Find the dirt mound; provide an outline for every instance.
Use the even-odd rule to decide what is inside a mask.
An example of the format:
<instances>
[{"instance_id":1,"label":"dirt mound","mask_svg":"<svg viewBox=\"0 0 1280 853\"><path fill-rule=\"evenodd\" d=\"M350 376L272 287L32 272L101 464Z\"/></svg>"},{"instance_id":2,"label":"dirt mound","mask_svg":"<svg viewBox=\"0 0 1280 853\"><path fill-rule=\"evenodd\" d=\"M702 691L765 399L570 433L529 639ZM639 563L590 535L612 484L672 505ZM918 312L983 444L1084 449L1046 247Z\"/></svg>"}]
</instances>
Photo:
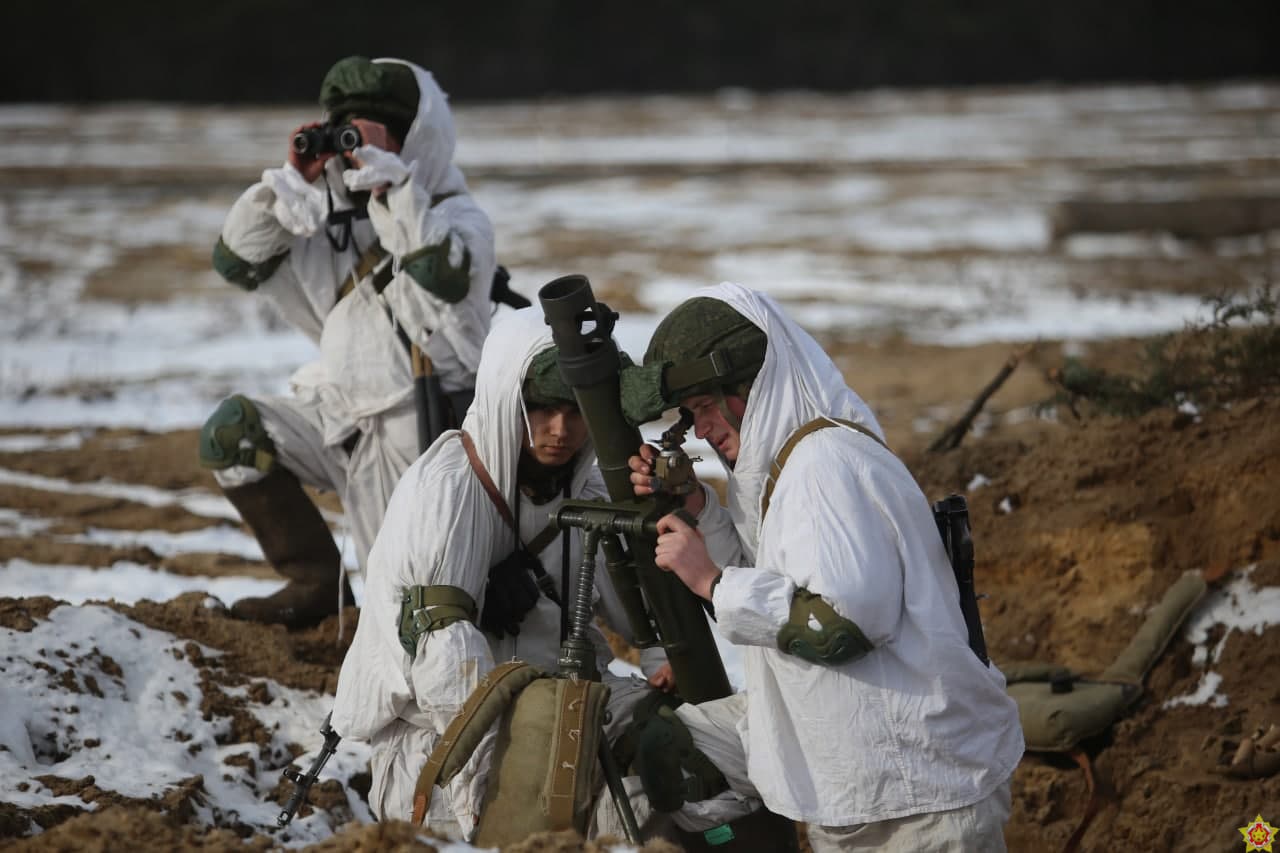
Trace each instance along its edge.
<instances>
[{"instance_id":1,"label":"dirt mound","mask_svg":"<svg viewBox=\"0 0 1280 853\"><path fill-rule=\"evenodd\" d=\"M1280 402L1256 400L1198 416L1161 410L1134 421L1102 418L1067 424L1050 439L1033 443L1010 437L975 441L943 456L919 456L909 462L930 495L963 490L979 473L991 482L969 494L979 563L978 576L988 640L997 661L1048 660L1085 673L1100 673L1125 646L1150 608L1179 576L1188 570L1229 569L1227 580L1252 566L1248 580L1257 588L1280 586L1280 505L1274 488L1280 473ZM1280 718L1280 683L1265 675L1280 668L1280 625L1256 634L1216 627L1209 642L1221 644L1213 671L1222 678L1217 691L1227 702L1163 706L1169 699L1194 693L1204 673L1191 642L1177 637L1148 675L1146 692L1139 706L1092 747L1104 796L1104 808L1086 835L1083 849L1228 849L1238 826L1280 801L1280 776L1251 782L1220 775L1244 734ZM1084 775L1068 760L1028 754L1014 777L1014 814L1007 833L1010 849L1027 850L1063 844L1076 826L1087 801Z\"/></svg>"},{"instance_id":2,"label":"dirt mound","mask_svg":"<svg viewBox=\"0 0 1280 853\"><path fill-rule=\"evenodd\" d=\"M221 606L200 593L188 593L164 603L144 601L132 606L110 603L113 608L150 627L215 648L226 653L217 660L221 670L247 679L268 677L286 686L332 693L336 687L337 674L358 622L358 609L350 606L343 612L341 637L338 616L331 616L315 628L291 633L282 626L248 623L235 619Z\"/></svg>"}]
</instances>

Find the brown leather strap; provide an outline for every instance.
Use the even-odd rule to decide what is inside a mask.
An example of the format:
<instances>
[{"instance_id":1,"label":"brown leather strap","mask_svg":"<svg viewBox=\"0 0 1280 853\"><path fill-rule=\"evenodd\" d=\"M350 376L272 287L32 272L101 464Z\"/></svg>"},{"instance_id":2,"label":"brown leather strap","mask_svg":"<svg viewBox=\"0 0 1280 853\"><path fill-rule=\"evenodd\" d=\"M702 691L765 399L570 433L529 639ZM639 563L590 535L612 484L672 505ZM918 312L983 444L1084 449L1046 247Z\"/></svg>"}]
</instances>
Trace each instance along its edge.
<instances>
[{"instance_id":1,"label":"brown leather strap","mask_svg":"<svg viewBox=\"0 0 1280 853\"><path fill-rule=\"evenodd\" d=\"M356 285L368 275L387 254L387 253L376 240L363 255L359 258L351 271L339 287L335 301L340 301L344 298L354 289Z\"/></svg>"},{"instance_id":2,"label":"brown leather strap","mask_svg":"<svg viewBox=\"0 0 1280 853\"><path fill-rule=\"evenodd\" d=\"M1081 821L1063 848L1063 853L1074 853L1078 848L1086 831L1099 809L1101 799L1089 755L1082 750L1076 749L1069 753L1083 771L1085 776L1088 799Z\"/></svg>"},{"instance_id":3,"label":"brown leather strap","mask_svg":"<svg viewBox=\"0 0 1280 853\"><path fill-rule=\"evenodd\" d=\"M355 266L340 286L337 292L337 302L349 294L359 282L367 276L388 253L381 247L380 242L375 241L370 247L358 260ZM389 266L384 274L375 279L374 285L377 292L381 293L392 277ZM457 192L446 192L431 196L430 206L434 207L445 200L461 194Z\"/></svg>"},{"instance_id":4,"label":"brown leather strap","mask_svg":"<svg viewBox=\"0 0 1280 853\"><path fill-rule=\"evenodd\" d=\"M808 435L819 430L840 425L849 427L871 438L888 450L886 443L873 432L864 426L852 421L838 418L820 417L805 424L792 433L784 444L771 464L770 471L764 486L761 516L762 521L768 509L772 494L783 467L797 444Z\"/></svg>"},{"instance_id":5,"label":"brown leather strap","mask_svg":"<svg viewBox=\"0 0 1280 853\"><path fill-rule=\"evenodd\" d=\"M557 722L560 730L552 766L548 794L548 813L555 828L574 828L575 796L578 773L589 771L590 765L582 767L584 760L588 762L595 760L595 755L581 756L582 734L587 727L588 695L592 682L582 679L563 679L563 690Z\"/></svg>"},{"instance_id":6,"label":"brown leather strap","mask_svg":"<svg viewBox=\"0 0 1280 853\"><path fill-rule=\"evenodd\" d=\"M474 472L504 521L514 532L515 528L514 519L511 510L494 483L478 456L472 438L464 431L460 433L463 445Z\"/></svg>"},{"instance_id":7,"label":"brown leather strap","mask_svg":"<svg viewBox=\"0 0 1280 853\"><path fill-rule=\"evenodd\" d=\"M517 692L541 674L528 664L520 661L510 661L495 668L485 677L469 697L437 743L421 771L415 788L412 820L413 824L421 824L425 818L432 791L438 781L447 783L453 774L442 780L441 775L462 735L486 699L510 678L526 682L518 685Z\"/></svg>"},{"instance_id":8,"label":"brown leather strap","mask_svg":"<svg viewBox=\"0 0 1280 853\"><path fill-rule=\"evenodd\" d=\"M430 357L416 343L412 343L410 347L410 354L413 376L419 378L429 377L433 375L434 371L433 363Z\"/></svg>"}]
</instances>

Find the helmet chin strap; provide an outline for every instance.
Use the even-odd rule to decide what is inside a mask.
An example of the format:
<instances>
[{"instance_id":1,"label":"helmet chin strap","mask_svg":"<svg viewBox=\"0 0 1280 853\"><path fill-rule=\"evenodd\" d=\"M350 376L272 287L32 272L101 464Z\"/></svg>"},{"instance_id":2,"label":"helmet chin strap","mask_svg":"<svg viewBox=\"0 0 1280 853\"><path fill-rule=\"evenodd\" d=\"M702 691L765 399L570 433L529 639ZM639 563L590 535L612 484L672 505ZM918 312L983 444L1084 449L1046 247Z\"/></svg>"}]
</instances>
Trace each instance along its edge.
<instances>
[{"instance_id":1,"label":"helmet chin strap","mask_svg":"<svg viewBox=\"0 0 1280 853\"><path fill-rule=\"evenodd\" d=\"M739 440L741 432L741 419L734 414L727 405L727 401L724 393L723 388L717 388L713 395L722 416L726 421L735 431L739 433ZM722 454L718 448L714 448L717 454L730 470L734 470L735 462L729 460Z\"/></svg>"},{"instance_id":2,"label":"helmet chin strap","mask_svg":"<svg viewBox=\"0 0 1280 853\"><path fill-rule=\"evenodd\" d=\"M714 397L721 413L724 418L734 429L740 433L741 429L741 419L738 417L729 409L723 388L717 388L714 393Z\"/></svg>"}]
</instances>

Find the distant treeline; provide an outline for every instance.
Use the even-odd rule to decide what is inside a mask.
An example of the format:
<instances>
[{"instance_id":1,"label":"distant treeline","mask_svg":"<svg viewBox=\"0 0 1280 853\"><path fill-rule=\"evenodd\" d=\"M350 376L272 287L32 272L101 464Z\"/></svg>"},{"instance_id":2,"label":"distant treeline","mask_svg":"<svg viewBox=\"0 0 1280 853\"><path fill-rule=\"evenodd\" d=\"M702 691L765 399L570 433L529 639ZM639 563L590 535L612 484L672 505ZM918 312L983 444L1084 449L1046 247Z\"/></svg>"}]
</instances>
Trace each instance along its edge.
<instances>
[{"instance_id":1,"label":"distant treeline","mask_svg":"<svg viewBox=\"0 0 1280 853\"><path fill-rule=\"evenodd\" d=\"M315 99L320 77L333 60L352 53L410 58L431 69L455 99L508 98L600 92L687 92L737 86L760 90L802 88L821 90L1007 83L1201 80L1280 74L1279 0L1068 0L795 0L738 0L710 3L651 0L640 4L569 0L434 2L430 0L169 0L15 0L3 12L4 46L0 53L0 101L153 99L204 102L277 102Z\"/></svg>"}]
</instances>

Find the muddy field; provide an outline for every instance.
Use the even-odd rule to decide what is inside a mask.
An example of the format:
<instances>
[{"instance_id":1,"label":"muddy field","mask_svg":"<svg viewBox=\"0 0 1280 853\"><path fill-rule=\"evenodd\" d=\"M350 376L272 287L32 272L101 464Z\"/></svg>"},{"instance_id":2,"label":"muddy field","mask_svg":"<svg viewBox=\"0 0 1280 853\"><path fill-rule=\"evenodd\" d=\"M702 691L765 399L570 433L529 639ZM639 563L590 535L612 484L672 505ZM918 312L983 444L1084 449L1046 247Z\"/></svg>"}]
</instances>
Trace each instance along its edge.
<instances>
[{"instance_id":1,"label":"muddy field","mask_svg":"<svg viewBox=\"0 0 1280 853\"><path fill-rule=\"evenodd\" d=\"M461 111L477 196L494 214L501 255L526 293L558 273L585 272L612 306L652 320L691 286L731 277L775 293L825 345L931 498L963 492L971 505L987 641L996 664L1047 660L1089 675L1105 669L1168 587L1189 570L1221 577L1151 670L1141 700L1110 730L1090 742L1101 803L1080 850L1239 851L1240 827L1258 815L1280 824L1280 775L1245 780L1225 772L1246 737L1280 720L1280 399L1257 393L1223 407L1181 405L1126 419L1038 405L1058 390L1050 379L1068 356L1117 370L1140 367L1148 333L1177 327L1205 295L1249 288L1279 278L1280 86L1223 89L877 95L856 99L721 97L709 100L521 105ZM198 584L271 582L195 456L195 426L226 392L277 392L309 353L274 320L213 279L206 260L224 211L295 119L278 111L167 110L143 105L78 113L71 109L0 110L15 142L0 158L0 506L0 696L15 704L39 693L43 718L19 720L32 744L29 759L0 747L0 766L13 776L0 789L0 846L19 851L154 849L259 850L282 846L331 851L432 849L432 839L404 824L367 824L367 754L344 752L289 832L266 831L287 794L279 770L310 755L359 609L299 634L235 621ZM1086 775L1065 755L1027 754L1015 774L1008 844L1015 852L1062 848L1087 811ZM164 782L131 790L119 783L124 745L98 715L103 706L146 700L136 713L166 750ZM957 449L933 453L926 448L1016 353L1022 360ZM186 682L153 702L133 688L135 674L152 669ZM124 595L133 577L188 582L159 602ZM539 837L510 850L605 850L572 837ZM317 496L341 536L340 506L331 494ZM14 742L13 715L0 708L0 745ZM234 131L249 147L212 146Z\"/></svg>"},{"instance_id":2,"label":"muddy field","mask_svg":"<svg viewBox=\"0 0 1280 853\"><path fill-rule=\"evenodd\" d=\"M980 473L990 482L969 493L980 557L980 581L988 640L996 661L1051 660L1085 673L1100 671L1126 643L1145 611L1182 572L1215 567L1245 570L1255 588L1280 587L1280 506L1274 488L1280 472L1280 401L1257 399L1195 417L1164 410L1133 420L1093 417L999 428L941 455L899 444L929 495L964 490ZM1142 702L1104 738L1090 744L1106 799L1082 849L1234 850L1236 826L1280 802L1280 776L1257 781L1228 778L1222 772L1244 734L1277 720L1280 686L1272 676L1280 664L1280 627L1229 634L1220 625L1210 642L1224 644L1215 666L1227 705L1162 706L1169 699L1194 692L1205 670L1185 636L1175 640L1151 672ZM313 631L297 634L235 622L191 593L172 601L116 607L138 622L227 653L215 661L195 659L214 696L218 685L252 685L266 678L293 687L331 692L342 653L335 618ZM33 819L46 833L14 845L17 850L88 849L161 838L214 850L265 847L269 839L197 830L192 813L202 787L195 778L161 800L84 815L65 807L27 812L7 806L0 831L13 836ZM103 431L76 451L2 455L0 466L50 477L92 481L103 475L168 489L213 486L192 460L193 431L152 434ZM1014 814L1007 833L1011 850L1057 847L1071 834L1086 806L1085 777L1061 757L1030 754L1023 760L1014 780ZM36 489L0 487L0 505L58 519L50 534L69 534L92 527L182 530L201 521L178 511L157 511L111 498L56 499ZM227 557L195 554L167 560L145 550L61 545L50 535L0 539L0 558L108 567L124 558L167 571L207 574L261 572L264 568ZM899 350L861 353L850 377L864 387L896 389L899 420L919 407L964 399L934 400L935 385L910 389L904 377L924 375L938 354ZM352 828L314 849L364 849L409 843L409 830L385 826ZM0 604L0 624L27 631L57 605L50 599L24 599ZM87 780L41 778L42 783L101 806L116 799ZM1033 365L1024 365L1003 395L1004 402L1048 393ZM207 711L246 724L236 737L266 743L235 700L223 697ZM956 361L971 359L994 372L1000 353L954 352ZM343 812L346 798L322 787L315 800ZM126 436L138 442L128 451L110 451L110 440ZM263 749L259 763L281 762ZM263 796L283 797L281 787Z\"/></svg>"}]
</instances>

